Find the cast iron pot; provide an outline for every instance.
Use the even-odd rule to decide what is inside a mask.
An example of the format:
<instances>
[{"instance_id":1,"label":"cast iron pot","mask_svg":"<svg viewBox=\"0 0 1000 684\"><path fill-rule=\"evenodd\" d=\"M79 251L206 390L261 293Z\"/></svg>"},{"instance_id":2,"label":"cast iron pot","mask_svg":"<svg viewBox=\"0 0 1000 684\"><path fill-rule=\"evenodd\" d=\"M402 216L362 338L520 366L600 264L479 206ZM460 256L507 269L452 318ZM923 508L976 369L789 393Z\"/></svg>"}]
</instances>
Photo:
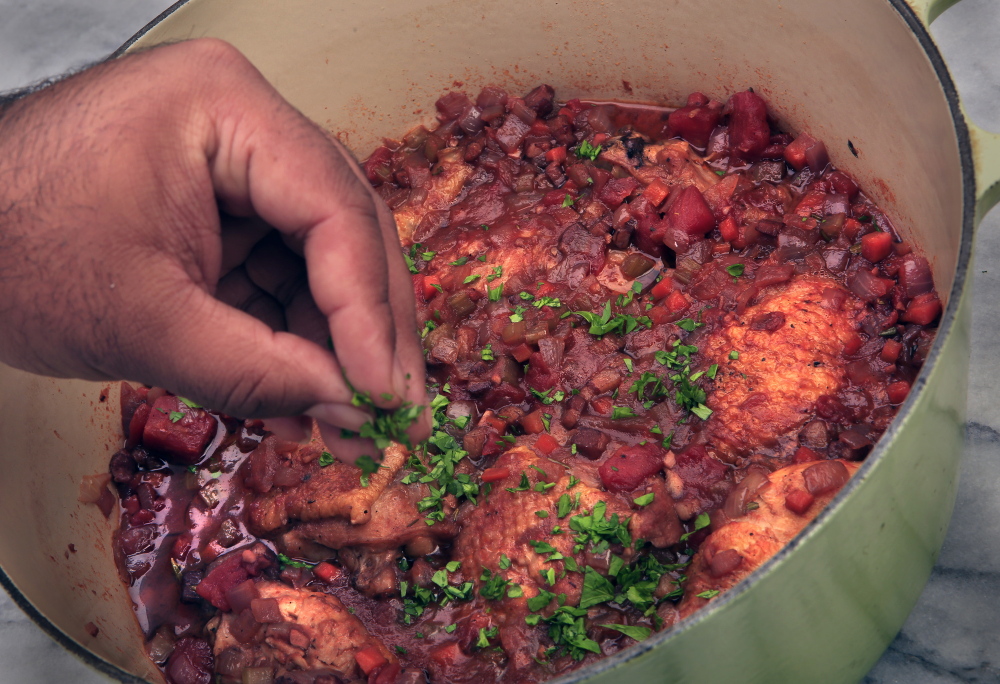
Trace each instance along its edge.
<instances>
[{"instance_id":1,"label":"cast iron pot","mask_svg":"<svg viewBox=\"0 0 1000 684\"><path fill-rule=\"evenodd\" d=\"M522 93L543 81L555 87L558 96L678 103L690 91L701 90L719 98L749 86L764 95L786 130L806 130L826 142L834 163L852 174L933 264L938 291L948 299L932 353L899 415L855 477L823 513L777 556L690 620L558 681L783 682L852 682L862 678L897 633L929 576L951 516L963 443L969 342L969 276L974 226L1000 196L1000 138L977 129L962 114L956 89L924 25L955 0L733 0L592 2L586 0L538 1L418 0L372 3L355 0L190 0L177 3L122 48L120 54L166 41L205 36L224 38L240 48L289 100L364 156L386 135L397 135L432 117L434 100L459 80L470 94L489 83ZM0 539L0 581L24 609L57 640L107 675L122 682L164 681L147 658L130 602L110 552L114 520L77 501L81 477L104 471L121 440L116 385L45 379L0 366L0 473L0 515L7 523Z\"/></svg>"}]
</instances>

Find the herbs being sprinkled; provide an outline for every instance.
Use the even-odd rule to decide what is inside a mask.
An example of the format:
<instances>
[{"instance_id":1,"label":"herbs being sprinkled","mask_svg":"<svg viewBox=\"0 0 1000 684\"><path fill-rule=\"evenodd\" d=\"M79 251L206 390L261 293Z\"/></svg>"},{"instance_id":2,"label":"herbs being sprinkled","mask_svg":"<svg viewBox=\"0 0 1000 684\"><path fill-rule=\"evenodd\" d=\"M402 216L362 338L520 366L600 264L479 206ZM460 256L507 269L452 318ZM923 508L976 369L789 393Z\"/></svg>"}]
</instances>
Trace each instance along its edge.
<instances>
[{"instance_id":1,"label":"herbs being sprinkled","mask_svg":"<svg viewBox=\"0 0 1000 684\"><path fill-rule=\"evenodd\" d=\"M410 402L406 402L397 409L384 409L375 405L368 394L356 391L348 381L348 386L353 390L353 396L351 402L354 407L364 407L370 409L375 415L374 420L364 423L358 432L342 430L341 435L346 438L360 437L373 440L377 449L381 451L388 447L391 442L399 442L412 449L412 445L409 435L405 432L418 418L424 407L415 405Z\"/></svg>"},{"instance_id":2,"label":"herbs being sprinkled","mask_svg":"<svg viewBox=\"0 0 1000 684\"><path fill-rule=\"evenodd\" d=\"M413 471L402 479L403 484L427 484L430 494L417 503L418 511L427 512L425 522L430 525L445 519L443 504L445 497L451 494L459 500L467 499L475 504L481 488L466 473L455 473L456 464L466 457L467 453L452 436L441 428L447 421L445 411L450 402L443 394L437 394L431 402L433 428L431 437L415 449L405 465Z\"/></svg>"},{"instance_id":3,"label":"herbs being sprinkled","mask_svg":"<svg viewBox=\"0 0 1000 684\"><path fill-rule=\"evenodd\" d=\"M594 145L585 139L574 151L577 157L594 161L602 150L601 145Z\"/></svg>"}]
</instances>

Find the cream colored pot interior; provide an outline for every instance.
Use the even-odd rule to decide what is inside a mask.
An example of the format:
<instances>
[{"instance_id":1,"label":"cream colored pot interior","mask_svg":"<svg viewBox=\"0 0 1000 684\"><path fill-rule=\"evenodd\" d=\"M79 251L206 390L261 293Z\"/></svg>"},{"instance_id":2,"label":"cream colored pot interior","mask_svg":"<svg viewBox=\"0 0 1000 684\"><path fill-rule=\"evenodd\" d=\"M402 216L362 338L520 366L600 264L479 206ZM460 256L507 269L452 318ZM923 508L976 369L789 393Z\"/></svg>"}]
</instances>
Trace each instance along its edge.
<instances>
[{"instance_id":1,"label":"cream colored pot interior","mask_svg":"<svg viewBox=\"0 0 1000 684\"><path fill-rule=\"evenodd\" d=\"M694 89L722 99L735 90L752 87L767 98L774 112L790 131L806 130L826 142L834 163L852 173L933 262L939 293L951 292L961 240L963 186L957 142L948 106L928 58L898 12L883 0L733 1L665 2L661 0L532 2L512 0L501 4L463 0L388 2L281 0L193 0L143 36L134 47L201 36L219 36L237 45L284 95L316 121L336 132L361 157L384 136L396 136L434 116L434 100L447 89L461 88L473 95L486 83L522 93L541 82L553 85L559 98L583 97L677 104ZM110 541L114 520L106 521L96 507L76 503L81 477L104 471L120 440L117 386L36 378L4 367L0 369L0 468L0 512L7 523L0 539L0 564L14 585L63 633L121 669L155 681L158 675L145 658L128 598L115 570ZM939 543L943 530L912 533L920 545ZM96 638L87 634L87 622L100 628ZM937 547L924 550L928 568ZM728 605L705 619L720 619ZM847 148L849 139L859 153L856 159Z\"/></svg>"}]
</instances>

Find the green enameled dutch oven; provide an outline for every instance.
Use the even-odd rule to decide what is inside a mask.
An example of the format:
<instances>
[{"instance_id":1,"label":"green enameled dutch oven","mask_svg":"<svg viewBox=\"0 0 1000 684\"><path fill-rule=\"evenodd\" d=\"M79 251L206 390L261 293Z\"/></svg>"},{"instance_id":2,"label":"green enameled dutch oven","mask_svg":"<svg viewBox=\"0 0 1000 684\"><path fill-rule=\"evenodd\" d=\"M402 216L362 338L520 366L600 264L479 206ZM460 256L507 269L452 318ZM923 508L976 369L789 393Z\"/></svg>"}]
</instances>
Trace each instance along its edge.
<instances>
[{"instance_id":1,"label":"green enameled dutch oven","mask_svg":"<svg viewBox=\"0 0 1000 684\"><path fill-rule=\"evenodd\" d=\"M718 98L749 86L763 94L787 131L806 130L826 142L834 163L852 174L933 264L938 290L948 298L934 350L899 415L858 473L827 509L780 554L692 619L559 681L780 682L855 682L865 674L899 630L926 582L949 523L963 441L969 347L969 272L975 225L1000 196L1000 139L967 122L949 73L925 26L953 1L917 0L607 0L507 0L416 0L373 3L357 0L191 0L177 3L122 48L121 54L167 41L206 36L221 37L239 47L289 100L363 156L385 135L397 135L431 118L436 97L460 82L469 93L491 83L519 93L545 81L561 96L679 103L687 93L698 89ZM112 528L96 507L76 503L81 476L104 471L121 438L115 386L41 378L0 367L0 472L0 516L8 522L0 542L0 580L23 608L58 641L115 680L162 682L147 658L127 593L117 574L111 550ZM97 637L89 636L87 622L100 628Z\"/></svg>"}]
</instances>

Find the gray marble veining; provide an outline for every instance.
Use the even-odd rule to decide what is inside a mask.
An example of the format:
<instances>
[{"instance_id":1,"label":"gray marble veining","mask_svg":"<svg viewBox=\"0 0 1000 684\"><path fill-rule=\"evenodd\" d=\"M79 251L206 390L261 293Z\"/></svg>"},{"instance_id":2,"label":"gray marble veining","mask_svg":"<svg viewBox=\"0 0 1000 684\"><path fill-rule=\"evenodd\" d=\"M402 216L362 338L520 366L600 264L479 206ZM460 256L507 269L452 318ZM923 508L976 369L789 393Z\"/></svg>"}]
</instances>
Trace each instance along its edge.
<instances>
[{"instance_id":1,"label":"gray marble veining","mask_svg":"<svg viewBox=\"0 0 1000 684\"><path fill-rule=\"evenodd\" d=\"M969 394L969 427L956 510L939 562L916 608L884 656L864 679L865 684L943 684L1000 682L1000 485L1000 408L996 388L1000 381L1000 214L999 209L987 217L979 231L974 271L972 369ZM0 90L7 90L100 59L170 4L167 0L0 0ZM966 0L945 13L935 24L932 31L948 63L970 116L980 125L1000 132L1000 2L996 0ZM72 657L27 619L5 594L0 591L0 684L98 684L107 680Z\"/></svg>"}]
</instances>

